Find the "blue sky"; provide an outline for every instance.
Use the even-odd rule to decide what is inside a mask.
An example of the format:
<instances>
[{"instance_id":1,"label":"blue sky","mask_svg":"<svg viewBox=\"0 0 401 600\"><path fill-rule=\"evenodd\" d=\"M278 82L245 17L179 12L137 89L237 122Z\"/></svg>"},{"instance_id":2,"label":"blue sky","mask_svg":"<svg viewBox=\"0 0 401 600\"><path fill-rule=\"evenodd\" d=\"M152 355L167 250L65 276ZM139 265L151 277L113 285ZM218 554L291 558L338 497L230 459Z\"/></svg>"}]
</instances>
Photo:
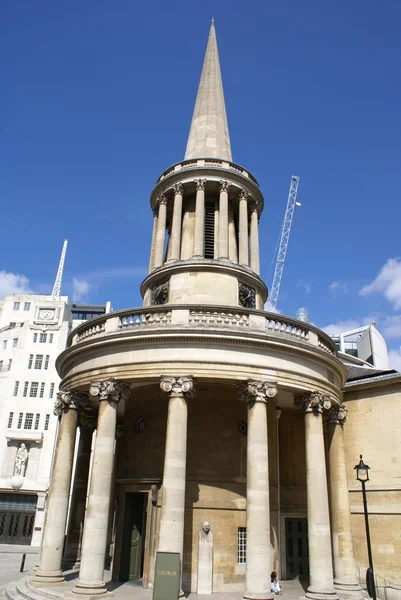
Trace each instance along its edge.
<instances>
[{"instance_id":1,"label":"blue sky","mask_svg":"<svg viewBox=\"0 0 401 600\"><path fill-rule=\"evenodd\" d=\"M163 170L183 157L211 19L215 18L234 161L252 170L265 194L265 209L260 223L262 276L266 280L283 218L291 175L300 175L299 199L303 204L295 215L278 307L291 316L301 306L308 306L312 321L320 326L350 326L375 320L386 336L394 365L401 368L401 268L400 229L401 215L399 181L401 158L401 38L399 34L401 7L399 0L374 1L260 0L245 4L237 0L170 1L96 0L61 2L4 1L1 5L1 76L6 93L0 96L2 232L0 239L0 294L25 289L42 292L51 290L64 237L69 239L63 292L73 296L73 278L80 280L76 290L81 301L103 302L110 299L116 309L140 305L139 285L147 270L152 221L148 198L157 177Z\"/></svg>"}]
</instances>

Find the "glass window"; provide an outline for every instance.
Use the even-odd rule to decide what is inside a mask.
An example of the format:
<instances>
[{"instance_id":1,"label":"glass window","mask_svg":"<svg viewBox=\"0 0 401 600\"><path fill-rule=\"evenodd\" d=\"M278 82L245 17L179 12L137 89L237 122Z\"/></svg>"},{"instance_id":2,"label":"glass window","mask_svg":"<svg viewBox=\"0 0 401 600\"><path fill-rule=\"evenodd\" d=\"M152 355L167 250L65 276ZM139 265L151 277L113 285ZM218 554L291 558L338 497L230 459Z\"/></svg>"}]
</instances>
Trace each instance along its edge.
<instances>
[{"instance_id":1,"label":"glass window","mask_svg":"<svg viewBox=\"0 0 401 600\"><path fill-rule=\"evenodd\" d=\"M29 397L37 397L38 391L39 382L31 382Z\"/></svg>"},{"instance_id":2,"label":"glass window","mask_svg":"<svg viewBox=\"0 0 401 600\"><path fill-rule=\"evenodd\" d=\"M51 414L46 414L45 419L44 430L48 430L50 415Z\"/></svg>"},{"instance_id":3,"label":"glass window","mask_svg":"<svg viewBox=\"0 0 401 600\"><path fill-rule=\"evenodd\" d=\"M18 345L18 338L13 338L13 348L16 348Z\"/></svg>"},{"instance_id":4,"label":"glass window","mask_svg":"<svg viewBox=\"0 0 401 600\"><path fill-rule=\"evenodd\" d=\"M46 383L42 382L40 388L40 395L39 393L40 398L43 398L44 396L45 384Z\"/></svg>"},{"instance_id":5,"label":"glass window","mask_svg":"<svg viewBox=\"0 0 401 600\"><path fill-rule=\"evenodd\" d=\"M2 493L0 496L0 509L3 513L4 510L21 511L29 510L30 511L35 511L37 504L37 494L30 495L22 494L18 494Z\"/></svg>"},{"instance_id":6,"label":"glass window","mask_svg":"<svg viewBox=\"0 0 401 600\"><path fill-rule=\"evenodd\" d=\"M14 413L12 412L10 412L9 415L8 424L8 428L11 428L12 427L13 417Z\"/></svg>"},{"instance_id":7,"label":"glass window","mask_svg":"<svg viewBox=\"0 0 401 600\"><path fill-rule=\"evenodd\" d=\"M14 302L13 310L19 310L20 306L20 302Z\"/></svg>"},{"instance_id":8,"label":"glass window","mask_svg":"<svg viewBox=\"0 0 401 600\"><path fill-rule=\"evenodd\" d=\"M26 397L27 396L29 383L28 381L25 381L24 385L23 396L24 397Z\"/></svg>"},{"instance_id":9,"label":"glass window","mask_svg":"<svg viewBox=\"0 0 401 600\"><path fill-rule=\"evenodd\" d=\"M7 347L7 340L4 340L3 343L3 349L4 351Z\"/></svg>"},{"instance_id":10,"label":"glass window","mask_svg":"<svg viewBox=\"0 0 401 600\"><path fill-rule=\"evenodd\" d=\"M24 305L24 311L29 311L31 307L31 303L29 302L25 302Z\"/></svg>"},{"instance_id":11,"label":"glass window","mask_svg":"<svg viewBox=\"0 0 401 600\"><path fill-rule=\"evenodd\" d=\"M34 369L41 369L42 367L43 359L43 355L39 354L41 355L36 355L35 360Z\"/></svg>"},{"instance_id":12,"label":"glass window","mask_svg":"<svg viewBox=\"0 0 401 600\"><path fill-rule=\"evenodd\" d=\"M0 370L3 370L3 360L0 360Z\"/></svg>"},{"instance_id":13,"label":"glass window","mask_svg":"<svg viewBox=\"0 0 401 600\"><path fill-rule=\"evenodd\" d=\"M51 383L50 388L49 394L49 398L53 398L55 385L54 383Z\"/></svg>"},{"instance_id":14,"label":"glass window","mask_svg":"<svg viewBox=\"0 0 401 600\"><path fill-rule=\"evenodd\" d=\"M38 334L36 333L34 333L33 336L33 342L36 343L37 341Z\"/></svg>"},{"instance_id":15,"label":"glass window","mask_svg":"<svg viewBox=\"0 0 401 600\"><path fill-rule=\"evenodd\" d=\"M44 369L47 370L48 368L49 363L50 355L46 355L45 360Z\"/></svg>"},{"instance_id":16,"label":"glass window","mask_svg":"<svg viewBox=\"0 0 401 600\"><path fill-rule=\"evenodd\" d=\"M33 354L30 354L29 357L28 365L28 369L31 369L32 368L33 360Z\"/></svg>"},{"instance_id":17,"label":"glass window","mask_svg":"<svg viewBox=\"0 0 401 600\"><path fill-rule=\"evenodd\" d=\"M54 334L52 333L50 333L49 336L49 343L52 343L53 342L53 338Z\"/></svg>"},{"instance_id":18,"label":"glass window","mask_svg":"<svg viewBox=\"0 0 401 600\"><path fill-rule=\"evenodd\" d=\"M17 396L18 394L19 385L19 381L15 381L14 387L13 396Z\"/></svg>"},{"instance_id":19,"label":"glass window","mask_svg":"<svg viewBox=\"0 0 401 600\"><path fill-rule=\"evenodd\" d=\"M47 339L47 333L40 333L39 338L39 343L46 343Z\"/></svg>"},{"instance_id":20,"label":"glass window","mask_svg":"<svg viewBox=\"0 0 401 600\"><path fill-rule=\"evenodd\" d=\"M26 413L25 418L24 425L24 429L32 429L33 419L33 413Z\"/></svg>"},{"instance_id":21,"label":"glass window","mask_svg":"<svg viewBox=\"0 0 401 600\"><path fill-rule=\"evenodd\" d=\"M40 414L37 413L35 417L35 423L34 428L36 431L39 427L40 418Z\"/></svg>"},{"instance_id":22,"label":"glass window","mask_svg":"<svg viewBox=\"0 0 401 600\"><path fill-rule=\"evenodd\" d=\"M21 411L19 414L17 428L20 429L21 429L23 417L23 413Z\"/></svg>"},{"instance_id":23,"label":"glass window","mask_svg":"<svg viewBox=\"0 0 401 600\"><path fill-rule=\"evenodd\" d=\"M238 530L238 564L246 564L246 527L239 527Z\"/></svg>"},{"instance_id":24,"label":"glass window","mask_svg":"<svg viewBox=\"0 0 401 600\"><path fill-rule=\"evenodd\" d=\"M9 359L8 364L8 370L10 370L12 365L12 359Z\"/></svg>"}]
</instances>

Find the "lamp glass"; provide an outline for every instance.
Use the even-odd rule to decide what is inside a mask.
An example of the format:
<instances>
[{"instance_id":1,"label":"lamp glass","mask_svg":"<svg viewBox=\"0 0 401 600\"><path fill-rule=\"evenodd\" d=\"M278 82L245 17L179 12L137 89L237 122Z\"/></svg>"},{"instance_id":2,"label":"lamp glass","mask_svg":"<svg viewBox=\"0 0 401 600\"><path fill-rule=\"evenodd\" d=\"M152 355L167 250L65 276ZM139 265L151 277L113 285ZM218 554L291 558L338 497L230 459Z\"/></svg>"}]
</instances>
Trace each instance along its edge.
<instances>
[{"instance_id":1,"label":"lamp glass","mask_svg":"<svg viewBox=\"0 0 401 600\"><path fill-rule=\"evenodd\" d=\"M357 476L357 480L362 481L360 482L365 482L369 480L369 471L370 467L363 462L362 455L360 455L360 462L353 468L356 470Z\"/></svg>"}]
</instances>

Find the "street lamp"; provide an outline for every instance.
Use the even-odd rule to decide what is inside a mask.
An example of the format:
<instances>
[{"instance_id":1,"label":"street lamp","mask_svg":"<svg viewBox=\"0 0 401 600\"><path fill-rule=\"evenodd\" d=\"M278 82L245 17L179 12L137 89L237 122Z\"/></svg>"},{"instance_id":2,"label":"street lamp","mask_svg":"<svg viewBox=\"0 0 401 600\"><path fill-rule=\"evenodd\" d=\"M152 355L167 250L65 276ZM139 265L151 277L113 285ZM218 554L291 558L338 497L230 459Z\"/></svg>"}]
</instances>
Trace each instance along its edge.
<instances>
[{"instance_id":1,"label":"street lamp","mask_svg":"<svg viewBox=\"0 0 401 600\"><path fill-rule=\"evenodd\" d=\"M373 563L371 547L369 524L367 502L365 483L369 480L369 471L370 467L363 462L362 454L360 456L360 462L353 468L356 470L357 480L361 482L362 488L364 511L366 534L369 565L366 574L366 580L367 590L370 597L376 600L376 591L374 577Z\"/></svg>"}]
</instances>

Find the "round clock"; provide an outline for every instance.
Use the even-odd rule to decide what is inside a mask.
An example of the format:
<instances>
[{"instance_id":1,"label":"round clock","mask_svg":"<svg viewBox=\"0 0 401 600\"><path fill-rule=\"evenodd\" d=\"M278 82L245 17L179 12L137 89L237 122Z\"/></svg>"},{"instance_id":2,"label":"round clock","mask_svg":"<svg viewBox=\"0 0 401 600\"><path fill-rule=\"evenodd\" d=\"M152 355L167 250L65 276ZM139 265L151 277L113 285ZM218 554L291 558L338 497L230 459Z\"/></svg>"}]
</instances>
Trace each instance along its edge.
<instances>
[{"instance_id":1,"label":"round clock","mask_svg":"<svg viewBox=\"0 0 401 600\"><path fill-rule=\"evenodd\" d=\"M54 311L49 309L43 309L39 311L39 318L41 319L48 320L54 318Z\"/></svg>"},{"instance_id":2,"label":"round clock","mask_svg":"<svg viewBox=\"0 0 401 600\"><path fill-rule=\"evenodd\" d=\"M256 304L256 293L255 289L244 284L240 284L239 289L239 302L241 306L248 308L255 308Z\"/></svg>"}]
</instances>

